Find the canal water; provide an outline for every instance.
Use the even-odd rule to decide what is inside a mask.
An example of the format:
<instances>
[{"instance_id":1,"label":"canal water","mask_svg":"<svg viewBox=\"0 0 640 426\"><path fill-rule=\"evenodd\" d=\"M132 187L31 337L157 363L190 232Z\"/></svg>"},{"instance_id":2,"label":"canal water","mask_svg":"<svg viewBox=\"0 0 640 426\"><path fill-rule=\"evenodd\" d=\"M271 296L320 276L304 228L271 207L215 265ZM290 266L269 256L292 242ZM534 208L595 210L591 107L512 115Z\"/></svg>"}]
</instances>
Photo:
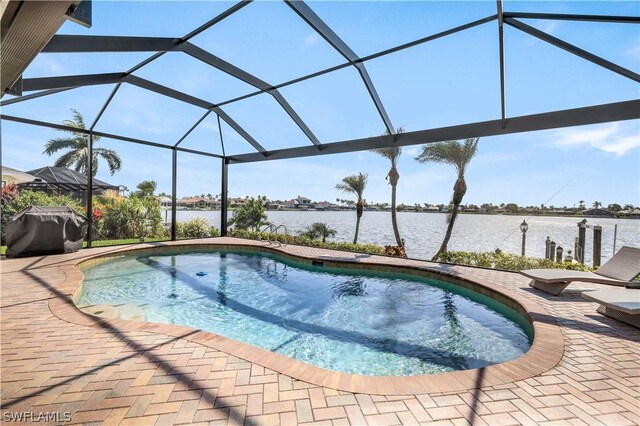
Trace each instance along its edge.
<instances>
[{"instance_id":1,"label":"canal water","mask_svg":"<svg viewBox=\"0 0 640 426\"><path fill-rule=\"evenodd\" d=\"M582 217L520 216L498 215L463 214L458 216L449 244L449 250L473 251L492 251L498 248L509 253L520 254L522 237L519 226L525 218L530 227L526 235L526 255L536 257L544 257L546 236L566 250L573 250L574 241L578 234L577 224ZM432 213L398 212L398 219L401 237L404 238L408 256L417 259L430 259L439 247L446 230L446 214ZM330 240L352 242L355 229L356 215L355 211L271 211L267 213L269 221L277 225L285 224L290 234L298 234L313 222L324 222L337 231L336 237ZM617 249L625 245L640 247L640 219L586 218L588 225L602 225L602 263L613 255L614 229L617 224ZM395 245L390 214L386 212L365 211L362 218L358 242L385 245ZM184 221L199 217L205 218L211 225L220 228L220 211L199 211L177 210L177 221ZM592 258L593 230L587 229L586 259L589 264Z\"/></svg>"}]
</instances>

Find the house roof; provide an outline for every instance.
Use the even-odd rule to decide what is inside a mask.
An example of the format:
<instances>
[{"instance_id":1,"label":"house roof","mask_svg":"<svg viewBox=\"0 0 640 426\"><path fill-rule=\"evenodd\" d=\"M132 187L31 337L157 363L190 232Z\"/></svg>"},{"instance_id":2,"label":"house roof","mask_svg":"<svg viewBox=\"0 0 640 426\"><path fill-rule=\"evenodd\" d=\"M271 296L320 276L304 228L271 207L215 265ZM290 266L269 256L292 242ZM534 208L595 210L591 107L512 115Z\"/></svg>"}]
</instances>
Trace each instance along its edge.
<instances>
[{"instance_id":1,"label":"house roof","mask_svg":"<svg viewBox=\"0 0 640 426\"><path fill-rule=\"evenodd\" d=\"M42 185L43 183L64 190L84 190L88 189L87 175L74 170L60 167L47 166L26 172L36 177L36 181L20 184L19 187L33 187ZM93 190L117 190L120 188L116 185L113 185L95 178L94 177L92 186Z\"/></svg>"}]
</instances>

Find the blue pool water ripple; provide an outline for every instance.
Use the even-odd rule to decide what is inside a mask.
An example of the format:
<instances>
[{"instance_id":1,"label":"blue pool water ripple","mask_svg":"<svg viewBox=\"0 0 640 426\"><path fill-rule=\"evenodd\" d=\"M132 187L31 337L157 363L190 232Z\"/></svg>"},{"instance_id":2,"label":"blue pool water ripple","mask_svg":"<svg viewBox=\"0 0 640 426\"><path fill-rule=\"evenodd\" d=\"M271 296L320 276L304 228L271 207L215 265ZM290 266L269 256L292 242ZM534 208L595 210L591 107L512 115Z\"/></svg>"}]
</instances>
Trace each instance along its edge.
<instances>
[{"instance_id":1,"label":"blue pool water ripple","mask_svg":"<svg viewBox=\"0 0 640 426\"><path fill-rule=\"evenodd\" d=\"M432 280L341 270L337 271L297 264L257 254L226 252L184 253L172 255L124 256L85 270L83 290L77 304L81 306L104 304L134 307L120 311L123 318L139 316L146 321L184 325L209 331L273 351L327 369L365 375L417 375L480 367L516 358L530 348L530 338L520 325L527 321L483 296L458 291L454 285ZM207 276L195 276L199 271L207 271Z\"/></svg>"}]
</instances>

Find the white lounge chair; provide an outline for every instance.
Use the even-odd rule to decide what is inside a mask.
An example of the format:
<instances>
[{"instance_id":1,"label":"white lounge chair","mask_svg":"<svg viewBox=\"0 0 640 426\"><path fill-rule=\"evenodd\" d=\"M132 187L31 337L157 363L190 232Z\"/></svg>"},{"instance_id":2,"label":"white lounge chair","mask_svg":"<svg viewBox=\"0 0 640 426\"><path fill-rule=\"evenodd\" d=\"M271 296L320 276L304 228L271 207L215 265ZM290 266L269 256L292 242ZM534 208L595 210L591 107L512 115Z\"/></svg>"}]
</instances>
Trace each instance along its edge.
<instances>
[{"instance_id":1,"label":"white lounge chair","mask_svg":"<svg viewBox=\"0 0 640 426\"><path fill-rule=\"evenodd\" d=\"M596 312L633 326L640 329L640 289L630 289L618 288L612 289L583 292L582 297L600 304Z\"/></svg>"},{"instance_id":2,"label":"white lounge chair","mask_svg":"<svg viewBox=\"0 0 640 426\"><path fill-rule=\"evenodd\" d=\"M559 294L573 281L581 281L621 286L632 288L640 288L640 281L633 281L640 273L640 248L630 247L622 247L615 255L595 272L589 272L555 269L540 269L524 270L519 273L525 276L532 279L529 285L542 291L555 295Z\"/></svg>"}]
</instances>

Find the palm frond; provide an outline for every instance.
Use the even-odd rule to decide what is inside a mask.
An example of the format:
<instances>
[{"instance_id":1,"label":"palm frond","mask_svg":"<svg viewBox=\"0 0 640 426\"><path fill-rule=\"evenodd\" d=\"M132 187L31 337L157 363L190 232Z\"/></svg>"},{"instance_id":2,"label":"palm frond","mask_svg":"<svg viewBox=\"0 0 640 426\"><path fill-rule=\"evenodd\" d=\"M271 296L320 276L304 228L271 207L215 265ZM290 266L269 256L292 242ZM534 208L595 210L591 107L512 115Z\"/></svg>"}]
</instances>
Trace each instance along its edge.
<instances>
[{"instance_id":1,"label":"palm frond","mask_svg":"<svg viewBox=\"0 0 640 426\"><path fill-rule=\"evenodd\" d=\"M362 198L362 195L366 186L367 182L368 174L359 173L358 175L351 175L346 177L342 179L343 184L337 184L335 188L346 192L353 193L357 195L359 202Z\"/></svg>"},{"instance_id":2,"label":"palm frond","mask_svg":"<svg viewBox=\"0 0 640 426\"><path fill-rule=\"evenodd\" d=\"M71 109L73 116L73 120L65 120L64 119L63 124L67 126L82 129L86 129L83 116L81 113L74 109Z\"/></svg>"},{"instance_id":3,"label":"palm frond","mask_svg":"<svg viewBox=\"0 0 640 426\"><path fill-rule=\"evenodd\" d=\"M60 167L69 168L71 167L77 162L78 158L78 152L76 151L69 151L57 159L54 164L54 167Z\"/></svg>"},{"instance_id":4,"label":"palm frond","mask_svg":"<svg viewBox=\"0 0 640 426\"><path fill-rule=\"evenodd\" d=\"M378 148L370 151L390 160L393 166L397 166L397 163L402 153L402 147L398 146L390 146L392 147ZM404 133L404 129L402 126L397 128L396 134L400 134ZM386 129L383 135L389 136L392 134Z\"/></svg>"},{"instance_id":5,"label":"palm frond","mask_svg":"<svg viewBox=\"0 0 640 426\"><path fill-rule=\"evenodd\" d=\"M469 163L477 152L478 138L467 139L462 143L455 140L451 140L424 145L420 154L414 159L421 163L427 163L432 162L452 165L456 169L458 176L463 176Z\"/></svg>"},{"instance_id":6,"label":"palm frond","mask_svg":"<svg viewBox=\"0 0 640 426\"><path fill-rule=\"evenodd\" d=\"M390 146L392 147L379 148L372 150L372 152L390 160L392 165L392 166L396 166L399 158L402 152L402 147L398 146Z\"/></svg>"},{"instance_id":7,"label":"palm frond","mask_svg":"<svg viewBox=\"0 0 640 426\"><path fill-rule=\"evenodd\" d=\"M335 188L344 192L351 193L355 193L355 191L351 186L344 184L336 184Z\"/></svg>"},{"instance_id":8,"label":"palm frond","mask_svg":"<svg viewBox=\"0 0 640 426\"><path fill-rule=\"evenodd\" d=\"M99 156L106 160L110 171L111 175L120 170L122 165L122 161L118 154L114 150L102 148L95 148L94 153ZM93 162L97 164L97 160Z\"/></svg>"},{"instance_id":9,"label":"palm frond","mask_svg":"<svg viewBox=\"0 0 640 426\"><path fill-rule=\"evenodd\" d=\"M75 150L83 147L78 139L73 137L64 137L62 138L57 138L51 139L46 143L44 152L42 153L48 155L52 155L56 152L62 149L71 149Z\"/></svg>"}]
</instances>

